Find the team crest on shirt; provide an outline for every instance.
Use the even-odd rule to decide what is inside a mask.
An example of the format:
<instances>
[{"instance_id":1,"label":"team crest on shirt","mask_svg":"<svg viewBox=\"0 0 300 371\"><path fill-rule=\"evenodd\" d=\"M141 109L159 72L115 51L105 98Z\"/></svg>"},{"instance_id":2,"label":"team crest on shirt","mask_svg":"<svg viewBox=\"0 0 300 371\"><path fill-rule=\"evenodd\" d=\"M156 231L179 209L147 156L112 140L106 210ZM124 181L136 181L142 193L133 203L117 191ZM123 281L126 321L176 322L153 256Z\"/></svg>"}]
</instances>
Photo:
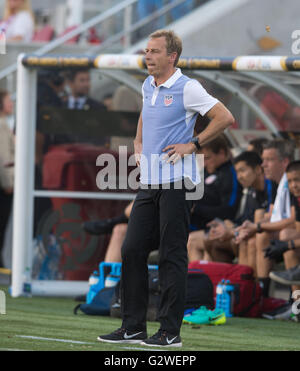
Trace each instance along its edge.
<instances>
[{"instance_id":1,"label":"team crest on shirt","mask_svg":"<svg viewBox=\"0 0 300 371\"><path fill-rule=\"evenodd\" d=\"M164 105L166 106L170 106L173 102L173 95L165 95L164 98Z\"/></svg>"}]
</instances>

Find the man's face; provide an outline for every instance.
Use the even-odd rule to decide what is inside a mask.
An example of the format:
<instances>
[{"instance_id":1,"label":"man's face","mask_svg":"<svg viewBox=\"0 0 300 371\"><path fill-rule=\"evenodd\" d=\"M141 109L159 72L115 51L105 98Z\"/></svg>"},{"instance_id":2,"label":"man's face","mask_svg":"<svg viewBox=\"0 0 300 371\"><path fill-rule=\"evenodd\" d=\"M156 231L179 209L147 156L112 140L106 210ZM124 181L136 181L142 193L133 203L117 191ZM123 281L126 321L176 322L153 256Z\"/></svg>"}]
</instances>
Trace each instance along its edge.
<instances>
[{"instance_id":1,"label":"man's face","mask_svg":"<svg viewBox=\"0 0 300 371\"><path fill-rule=\"evenodd\" d=\"M243 188L248 188L253 186L257 179L258 175L258 169L254 169L248 165L245 161L240 161L234 165L239 183L241 184Z\"/></svg>"},{"instance_id":2,"label":"man's face","mask_svg":"<svg viewBox=\"0 0 300 371\"><path fill-rule=\"evenodd\" d=\"M225 163L227 159L225 154L222 150L218 153L217 154L212 151L209 149L204 147L203 149L202 147L202 153L204 156L204 164L207 172L211 174L211 173L215 172L216 169L224 163Z\"/></svg>"},{"instance_id":3,"label":"man's face","mask_svg":"<svg viewBox=\"0 0 300 371\"><path fill-rule=\"evenodd\" d=\"M300 197L300 171L292 171L287 173L288 184L290 192L296 197Z\"/></svg>"},{"instance_id":4,"label":"man's face","mask_svg":"<svg viewBox=\"0 0 300 371\"><path fill-rule=\"evenodd\" d=\"M91 85L90 80L90 74L87 72L80 72L78 73L77 73L73 81L69 84L72 91L72 94L79 97L88 95L90 90Z\"/></svg>"},{"instance_id":5,"label":"man's face","mask_svg":"<svg viewBox=\"0 0 300 371\"><path fill-rule=\"evenodd\" d=\"M145 59L148 70L148 73L156 78L164 75L169 69L174 67L174 61L176 57L176 53L167 54L166 42L165 37L160 37L158 38L151 38L148 42L147 46L145 50Z\"/></svg>"},{"instance_id":6,"label":"man's face","mask_svg":"<svg viewBox=\"0 0 300 371\"><path fill-rule=\"evenodd\" d=\"M264 149L262 156L263 161L262 166L263 167L266 178L274 181L278 183L279 183L280 180L285 171L285 169L287 164L286 160L282 160L279 155L278 151L274 148L269 148L271 149Z\"/></svg>"}]
</instances>

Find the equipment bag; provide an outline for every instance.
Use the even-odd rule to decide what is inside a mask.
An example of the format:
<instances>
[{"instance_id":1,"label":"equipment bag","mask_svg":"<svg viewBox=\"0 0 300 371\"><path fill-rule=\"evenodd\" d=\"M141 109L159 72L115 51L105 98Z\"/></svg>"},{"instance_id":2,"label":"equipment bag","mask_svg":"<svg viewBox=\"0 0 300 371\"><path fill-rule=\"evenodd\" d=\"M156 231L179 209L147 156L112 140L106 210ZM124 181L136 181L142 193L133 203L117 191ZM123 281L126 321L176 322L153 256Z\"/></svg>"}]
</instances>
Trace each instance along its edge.
<instances>
[{"instance_id":1,"label":"equipment bag","mask_svg":"<svg viewBox=\"0 0 300 371\"><path fill-rule=\"evenodd\" d=\"M261 287L255 279L252 268L250 267L238 264L232 264L211 262L195 261L189 264L189 269L200 269L203 273L207 274L213 283L214 291L214 300L216 300L216 289L218 284L223 280L229 280L231 284L235 286L233 297L233 313L235 316L246 317L260 317L263 309L263 299Z\"/></svg>"},{"instance_id":2,"label":"equipment bag","mask_svg":"<svg viewBox=\"0 0 300 371\"><path fill-rule=\"evenodd\" d=\"M187 284L187 293L185 306L185 310L190 309L195 309L205 305L208 309L213 309L214 305L213 290L213 285L208 276L198 269L192 269L188 271ZM77 305L74 309L74 314L77 314L79 309L84 313L90 315L95 315L108 316L120 318L121 314L120 283L119 281L116 286L101 289L92 300L90 304L85 303ZM159 276L157 270L149 270L148 278L149 290L149 296L147 314L147 321L156 321L157 314L160 298L160 293Z\"/></svg>"},{"instance_id":3,"label":"equipment bag","mask_svg":"<svg viewBox=\"0 0 300 371\"><path fill-rule=\"evenodd\" d=\"M85 304L78 304L74 309L74 314L78 314L77 313L79 309L84 313L90 315L94 315L109 316L110 314L110 310L111 304L113 297L115 294L115 287L108 287L100 290L93 299L91 303L89 304L83 303Z\"/></svg>"},{"instance_id":4,"label":"equipment bag","mask_svg":"<svg viewBox=\"0 0 300 371\"><path fill-rule=\"evenodd\" d=\"M185 310L190 309L195 309L201 306L205 306L209 309L214 309L214 289L213 284L207 274L203 273L203 271L198 269L188 269L187 289L187 293L186 297Z\"/></svg>"}]
</instances>

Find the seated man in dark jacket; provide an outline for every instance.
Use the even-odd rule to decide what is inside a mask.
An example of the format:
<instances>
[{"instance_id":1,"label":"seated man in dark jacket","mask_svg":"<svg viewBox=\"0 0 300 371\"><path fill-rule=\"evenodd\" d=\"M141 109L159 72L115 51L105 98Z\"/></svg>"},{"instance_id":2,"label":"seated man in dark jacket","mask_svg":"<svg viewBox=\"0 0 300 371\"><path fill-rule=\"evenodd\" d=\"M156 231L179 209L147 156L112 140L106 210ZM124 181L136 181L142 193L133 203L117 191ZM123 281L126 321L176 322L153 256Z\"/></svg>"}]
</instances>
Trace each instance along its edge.
<instances>
[{"instance_id":1,"label":"seated man in dark jacket","mask_svg":"<svg viewBox=\"0 0 300 371\"><path fill-rule=\"evenodd\" d=\"M88 69L81 68L68 71L66 76L68 85L70 89L71 93L68 97L65 102L65 106L69 109L86 110L95 109L99 109L106 110L105 106L102 102L94 100L89 96L91 87L91 80L90 73Z\"/></svg>"},{"instance_id":2,"label":"seated man in dark jacket","mask_svg":"<svg viewBox=\"0 0 300 371\"><path fill-rule=\"evenodd\" d=\"M248 238L238 244L235 238L237 233L235 227L240 225L246 220L250 220L254 222L256 217L256 212L269 212L272 204L273 204L276 196L277 186L275 182L265 178L262 166L262 160L258 154L254 152L246 151L238 156L233 160L238 180L243 187L243 194L237 215L233 221L225 220L215 220L209 224L211 228L209 232L208 238L205 242L205 247L213 257L219 249L233 251L238 260L239 264L247 265L253 268L256 273L256 242L255 238Z\"/></svg>"},{"instance_id":3,"label":"seated man in dark jacket","mask_svg":"<svg viewBox=\"0 0 300 371\"><path fill-rule=\"evenodd\" d=\"M205 235L207 231L207 224L216 218L233 220L237 212L242 192L242 188L237 179L235 170L231 160L231 155L229 147L225 138L222 136L202 147L202 152L204 155L205 173L204 195L202 199L197 201L193 210L191 219L193 232L191 232L188 244L189 259L190 261L203 259L208 260L212 259L205 254L205 249L203 243ZM219 256L220 261L228 261L227 252L225 256ZM229 257L230 262L233 257Z\"/></svg>"}]
</instances>

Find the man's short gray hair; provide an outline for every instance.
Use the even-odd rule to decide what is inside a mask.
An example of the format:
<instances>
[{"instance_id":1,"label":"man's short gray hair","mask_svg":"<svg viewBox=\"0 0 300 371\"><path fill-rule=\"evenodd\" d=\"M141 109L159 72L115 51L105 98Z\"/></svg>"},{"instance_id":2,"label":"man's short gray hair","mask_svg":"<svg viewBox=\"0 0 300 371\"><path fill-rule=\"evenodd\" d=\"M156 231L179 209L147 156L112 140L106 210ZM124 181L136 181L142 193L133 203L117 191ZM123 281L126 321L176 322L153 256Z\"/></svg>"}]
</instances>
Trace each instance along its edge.
<instances>
[{"instance_id":1,"label":"man's short gray hair","mask_svg":"<svg viewBox=\"0 0 300 371\"><path fill-rule=\"evenodd\" d=\"M266 149L276 149L281 160L288 158L290 162L294 160L295 150L295 144L292 140L274 139L275 140L271 140L264 144L263 148Z\"/></svg>"}]
</instances>

